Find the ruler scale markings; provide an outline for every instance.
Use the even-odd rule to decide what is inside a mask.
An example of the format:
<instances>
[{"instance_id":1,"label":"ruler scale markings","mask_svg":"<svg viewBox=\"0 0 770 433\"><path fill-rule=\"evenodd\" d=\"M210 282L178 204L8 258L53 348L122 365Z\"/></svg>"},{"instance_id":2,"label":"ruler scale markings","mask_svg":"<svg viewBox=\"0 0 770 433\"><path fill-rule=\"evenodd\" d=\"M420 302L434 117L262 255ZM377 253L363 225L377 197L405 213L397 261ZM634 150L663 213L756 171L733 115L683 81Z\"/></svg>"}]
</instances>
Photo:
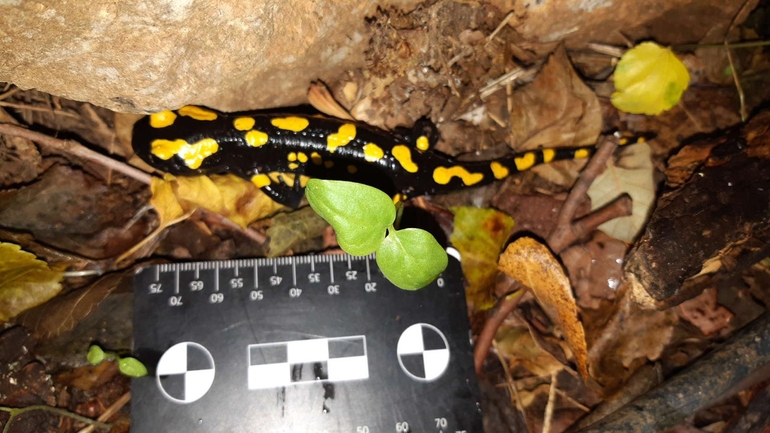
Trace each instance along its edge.
<instances>
[{"instance_id":1,"label":"ruler scale markings","mask_svg":"<svg viewBox=\"0 0 770 433\"><path fill-rule=\"evenodd\" d=\"M239 277L239 268L237 264L235 264L234 271L234 275L236 278Z\"/></svg>"},{"instance_id":2,"label":"ruler scale markings","mask_svg":"<svg viewBox=\"0 0 770 433\"><path fill-rule=\"evenodd\" d=\"M179 294L179 269L180 268L176 267L175 272L175 294Z\"/></svg>"},{"instance_id":3,"label":"ruler scale markings","mask_svg":"<svg viewBox=\"0 0 770 433\"><path fill-rule=\"evenodd\" d=\"M311 272L315 272L314 265L314 256L312 255L308 257L310 258L310 259L311 271Z\"/></svg>"},{"instance_id":4,"label":"ruler scale markings","mask_svg":"<svg viewBox=\"0 0 770 433\"><path fill-rule=\"evenodd\" d=\"M371 280L370 267L369 260L369 256L365 257L366 268L367 276L367 281L369 281Z\"/></svg>"},{"instance_id":5,"label":"ruler scale markings","mask_svg":"<svg viewBox=\"0 0 770 433\"><path fill-rule=\"evenodd\" d=\"M347 261L348 269L350 270L352 266L351 264L351 260L350 256L347 257Z\"/></svg>"},{"instance_id":6,"label":"ruler scale markings","mask_svg":"<svg viewBox=\"0 0 770 433\"><path fill-rule=\"evenodd\" d=\"M199 264L196 263L194 268L195 274L195 279L198 280L199 278Z\"/></svg>"},{"instance_id":7,"label":"ruler scale markings","mask_svg":"<svg viewBox=\"0 0 770 433\"><path fill-rule=\"evenodd\" d=\"M296 262L294 261L292 261L292 272L293 282L293 286L296 286L297 284L296 271Z\"/></svg>"},{"instance_id":8,"label":"ruler scale markings","mask_svg":"<svg viewBox=\"0 0 770 433\"><path fill-rule=\"evenodd\" d=\"M214 269L215 273L215 291L219 292L219 262L216 262Z\"/></svg>"},{"instance_id":9,"label":"ruler scale markings","mask_svg":"<svg viewBox=\"0 0 770 433\"><path fill-rule=\"evenodd\" d=\"M334 275L333 266L333 262L331 259L329 262L330 271L331 283L334 283Z\"/></svg>"},{"instance_id":10,"label":"ruler scale markings","mask_svg":"<svg viewBox=\"0 0 770 433\"><path fill-rule=\"evenodd\" d=\"M254 275L255 289L258 289L258 266L255 262L254 267Z\"/></svg>"}]
</instances>

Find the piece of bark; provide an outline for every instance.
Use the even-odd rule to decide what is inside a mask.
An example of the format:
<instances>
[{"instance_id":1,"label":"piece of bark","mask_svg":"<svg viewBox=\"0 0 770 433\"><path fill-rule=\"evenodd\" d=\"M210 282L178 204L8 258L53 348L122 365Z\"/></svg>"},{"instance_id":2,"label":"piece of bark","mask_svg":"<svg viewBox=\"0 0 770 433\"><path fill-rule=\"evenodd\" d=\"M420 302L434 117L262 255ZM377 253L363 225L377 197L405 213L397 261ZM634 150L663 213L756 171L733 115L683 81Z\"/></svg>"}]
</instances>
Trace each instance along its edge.
<instances>
[{"instance_id":1,"label":"piece of bark","mask_svg":"<svg viewBox=\"0 0 770 433\"><path fill-rule=\"evenodd\" d=\"M616 432L632 432L649 433L662 431L677 424L700 409L721 398L767 380L770 363L770 313L765 313L736 334L729 341L695 362L683 371L638 399L595 424L578 432L583 433Z\"/></svg>"},{"instance_id":2,"label":"piece of bark","mask_svg":"<svg viewBox=\"0 0 770 433\"><path fill-rule=\"evenodd\" d=\"M746 125L728 130L723 136L687 146L669 160L669 190L661 196L644 234L628 258L625 271L637 299L659 308L666 308L696 296L722 275L732 274L750 266L770 253L770 125L770 111L764 111ZM700 165L683 155L699 155L699 148L707 157Z\"/></svg>"}]
</instances>

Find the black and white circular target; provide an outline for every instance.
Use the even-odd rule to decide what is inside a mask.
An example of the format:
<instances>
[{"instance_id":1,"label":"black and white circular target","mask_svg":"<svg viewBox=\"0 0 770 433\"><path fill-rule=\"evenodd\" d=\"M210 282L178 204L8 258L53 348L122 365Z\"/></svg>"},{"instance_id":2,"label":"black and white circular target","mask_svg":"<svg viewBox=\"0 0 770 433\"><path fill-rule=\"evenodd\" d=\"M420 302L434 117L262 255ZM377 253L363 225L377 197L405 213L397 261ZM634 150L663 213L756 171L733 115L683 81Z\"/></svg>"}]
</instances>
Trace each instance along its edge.
<instances>
[{"instance_id":1,"label":"black and white circular target","mask_svg":"<svg viewBox=\"0 0 770 433\"><path fill-rule=\"evenodd\" d=\"M448 342L442 332L434 326L426 323L417 323L409 327L401 334L397 346L397 351L399 363L404 372L411 378L418 381L433 381L442 375L449 364L450 354Z\"/></svg>"},{"instance_id":2,"label":"black and white circular target","mask_svg":"<svg viewBox=\"0 0 770 433\"><path fill-rule=\"evenodd\" d=\"M157 366L156 376L158 387L166 398L178 403L191 403L203 397L212 385L215 375L215 366L213 358L208 350L200 344L192 342L183 342L170 347L161 357Z\"/></svg>"}]
</instances>

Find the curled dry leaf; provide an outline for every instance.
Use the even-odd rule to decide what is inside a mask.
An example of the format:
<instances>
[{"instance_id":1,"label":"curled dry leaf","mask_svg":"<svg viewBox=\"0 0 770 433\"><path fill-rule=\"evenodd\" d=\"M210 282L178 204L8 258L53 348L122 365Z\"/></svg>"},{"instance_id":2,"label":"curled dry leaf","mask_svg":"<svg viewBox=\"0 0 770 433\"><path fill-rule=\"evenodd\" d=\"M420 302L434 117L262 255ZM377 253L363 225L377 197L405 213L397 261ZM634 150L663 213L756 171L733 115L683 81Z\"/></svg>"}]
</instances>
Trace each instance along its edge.
<instances>
[{"instance_id":1,"label":"curled dry leaf","mask_svg":"<svg viewBox=\"0 0 770 433\"><path fill-rule=\"evenodd\" d=\"M633 201L633 208L632 215L611 220L599 226L599 230L614 238L631 243L643 227L654 204L656 190L654 176L654 169L651 159L651 147L646 143L638 143L622 149L619 159L615 162L609 161L606 170L596 178L587 192L591 200L592 211L601 208L624 193L628 193Z\"/></svg>"},{"instance_id":2,"label":"curled dry leaf","mask_svg":"<svg viewBox=\"0 0 770 433\"><path fill-rule=\"evenodd\" d=\"M587 362L587 350L584 329L578 317L578 312L575 298L572 292L569 281L561 266L548 248L531 238L523 237L510 244L500 258L499 267L505 274L517 280L531 289L545 310L558 325L564 334L567 342L575 357L579 372L584 379L588 377Z\"/></svg>"},{"instance_id":3,"label":"curled dry leaf","mask_svg":"<svg viewBox=\"0 0 770 433\"><path fill-rule=\"evenodd\" d=\"M514 225L514 220L501 212L493 209L482 209L471 207L456 207L451 209L454 213L454 227L449 241L461 252L463 273L468 283L466 290L466 296L476 309L489 309L495 304L491 293L498 273L497 262L501 248L509 237Z\"/></svg>"},{"instance_id":4,"label":"curled dry leaf","mask_svg":"<svg viewBox=\"0 0 770 433\"><path fill-rule=\"evenodd\" d=\"M44 262L36 258L33 254L23 251L18 245L7 243L0 243L0 322L5 321L28 309L44 303L60 292L61 286L60 282L63 277L62 272L53 270Z\"/></svg>"}]
</instances>

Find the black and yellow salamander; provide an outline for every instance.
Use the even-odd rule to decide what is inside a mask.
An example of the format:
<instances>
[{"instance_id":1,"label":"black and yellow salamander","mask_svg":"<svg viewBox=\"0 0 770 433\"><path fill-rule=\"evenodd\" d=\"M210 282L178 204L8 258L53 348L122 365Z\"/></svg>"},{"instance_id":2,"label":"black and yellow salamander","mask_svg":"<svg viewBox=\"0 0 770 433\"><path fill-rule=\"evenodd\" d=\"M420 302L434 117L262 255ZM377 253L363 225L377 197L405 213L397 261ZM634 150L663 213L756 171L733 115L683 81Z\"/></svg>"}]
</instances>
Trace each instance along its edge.
<instances>
[{"instance_id":1,"label":"black and yellow salamander","mask_svg":"<svg viewBox=\"0 0 770 433\"><path fill-rule=\"evenodd\" d=\"M484 185L541 164L558 160L586 158L593 154L595 146L587 147L532 150L503 158L485 161L461 162L432 148L437 138L435 127L428 121L419 121L411 131L392 133L361 123L321 116L311 116L270 112L247 112L227 114L205 108L186 106L175 111L165 110L140 119L134 127L133 148L138 156L155 168L176 175L231 173L250 180L275 201L295 208L301 201L306 180L311 177L355 181L377 187L399 200L422 195L442 193L464 188ZM621 145L631 140L620 138Z\"/></svg>"}]
</instances>

